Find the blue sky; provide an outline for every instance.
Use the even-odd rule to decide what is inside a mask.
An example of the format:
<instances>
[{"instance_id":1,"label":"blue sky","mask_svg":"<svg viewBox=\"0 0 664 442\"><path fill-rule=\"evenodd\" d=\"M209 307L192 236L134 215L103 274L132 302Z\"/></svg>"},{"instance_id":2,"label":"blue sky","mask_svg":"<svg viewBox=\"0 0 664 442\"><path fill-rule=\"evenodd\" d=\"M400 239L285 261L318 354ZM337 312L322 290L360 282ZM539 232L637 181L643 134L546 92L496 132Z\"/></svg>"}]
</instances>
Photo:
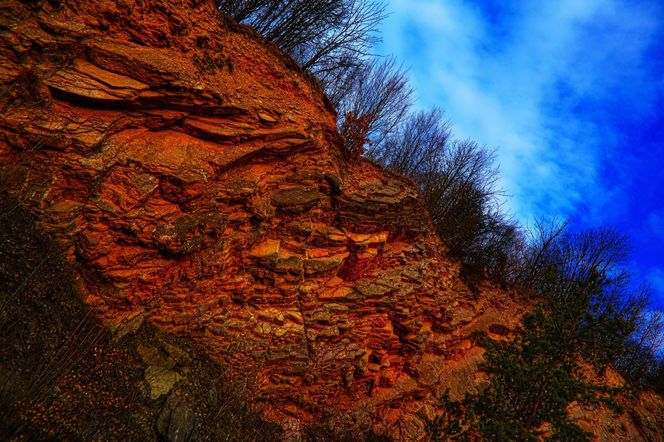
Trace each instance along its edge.
<instances>
[{"instance_id":1,"label":"blue sky","mask_svg":"<svg viewBox=\"0 0 664 442\"><path fill-rule=\"evenodd\" d=\"M573 218L581 226L615 225L630 235L634 246L631 265L637 278L655 286L655 301L664 306L664 3L659 0L521 0L509 1L489 0L387 0L390 16L383 22L380 54L393 54L409 68L409 76L417 94L417 108L443 107L457 137L473 139L496 150L502 176L501 187L511 196L506 206L515 218L526 224L539 217Z\"/></svg>"}]
</instances>

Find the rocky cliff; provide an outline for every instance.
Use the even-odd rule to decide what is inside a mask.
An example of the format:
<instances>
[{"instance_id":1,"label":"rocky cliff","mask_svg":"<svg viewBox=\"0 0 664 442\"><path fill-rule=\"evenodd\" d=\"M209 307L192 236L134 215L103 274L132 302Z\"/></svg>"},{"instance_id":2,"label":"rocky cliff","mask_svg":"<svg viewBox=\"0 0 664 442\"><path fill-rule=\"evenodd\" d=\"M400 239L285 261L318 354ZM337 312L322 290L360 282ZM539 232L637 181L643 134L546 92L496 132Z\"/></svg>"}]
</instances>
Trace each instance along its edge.
<instances>
[{"instance_id":1,"label":"rocky cliff","mask_svg":"<svg viewBox=\"0 0 664 442\"><path fill-rule=\"evenodd\" d=\"M433 413L437 397L448 387L458 397L482 380L476 368L483 352L469 337L478 330L499 338L513 328L523 308L513 295L486 284L472 291L460 276L459 265L446 257L412 182L365 161L349 161L344 155L336 129L336 115L317 85L278 50L249 29L224 20L210 1L155 2L134 0L89 2L22 2L10 0L0 5L1 39L0 156L2 189L34 213L43 229L61 244L70 263L76 264L79 292L105 327L124 337L144 323L163 333L188 340L215 363L247 382L247 400L266 419L280 424L287 437L298 437L309 427L328 425L334 428L369 430L405 441L422 436L421 413ZM153 399L166 400L171 387L187 374L170 366L171 386ZM147 356L154 364L146 368L147 382L160 364Z\"/></svg>"}]
</instances>

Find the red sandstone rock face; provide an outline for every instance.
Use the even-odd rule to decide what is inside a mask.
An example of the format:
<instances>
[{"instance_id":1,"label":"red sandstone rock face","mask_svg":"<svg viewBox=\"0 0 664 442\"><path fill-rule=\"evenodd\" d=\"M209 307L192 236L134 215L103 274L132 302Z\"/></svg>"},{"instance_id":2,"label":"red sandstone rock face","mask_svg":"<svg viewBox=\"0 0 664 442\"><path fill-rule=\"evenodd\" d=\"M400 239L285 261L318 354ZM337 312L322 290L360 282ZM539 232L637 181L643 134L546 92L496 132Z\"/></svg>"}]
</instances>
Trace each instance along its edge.
<instances>
[{"instance_id":1,"label":"red sandstone rock face","mask_svg":"<svg viewBox=\"0 0 664 442\"><path fill-rule=\"evenodd\" d=\"M590 410L583 410L576 406L570 407L570 415L587 431L592 432L596 441L659 441L664 440L664 401L661 396L651 392L644 392L633 402L619 401L620 405L625 407L625 412L618 414L608 406L602 405ZM616 373L609 373L617 378L617 384L622 385L623 380Z\"/></svg>"},{"instance_id":2,"label":"red sandstone rock face","mask_svg":"<svg viewBox=\"0 0 664 442\"><path fill-rule=\"evenodd\" d=\"M282 54L251 31L223 21L210 2L124 2L64 2L57 7L47 3L31 9L16 1L5 2L0 13L7 30L2 35L0 146L3 186L36 211L46 228L66 245L71 260L79 264L83 297L110 326L122 330L145 319L163 330L193 338L215 359L250 381L251 401L264 407L265 415L296 434L305 426L328 421L342 428L357 426L409 440L421 434L420 411L432 412L436 397L449 387L455 397L476 386L482 351L468 338L475 331L511 328L520 310L505 293L485 287L477 299L459 277L459 266L445 257L413 184L366 162L348 162L343 158L333 112L317 87Z\"/></svg>"}]
</instances>

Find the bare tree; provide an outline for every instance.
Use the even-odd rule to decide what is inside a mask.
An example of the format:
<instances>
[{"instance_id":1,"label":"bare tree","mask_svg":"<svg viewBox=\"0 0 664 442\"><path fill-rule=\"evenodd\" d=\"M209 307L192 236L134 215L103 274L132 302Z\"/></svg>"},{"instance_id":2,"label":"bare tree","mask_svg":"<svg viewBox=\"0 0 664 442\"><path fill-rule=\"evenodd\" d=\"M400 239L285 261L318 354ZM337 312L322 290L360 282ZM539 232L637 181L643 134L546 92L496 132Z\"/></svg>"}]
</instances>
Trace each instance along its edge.
<instances>
[{"instance_id":1,"label":"bare tree","mask_svg":"<svg viewBox=\"0 0 664 442\"><path fill-rule=\"evenodd\" d=\"M606 280L606 284L614 289L622 289L623 285L629 278L629 274L622 265L628 256L630 248L627 237L616 229L611 227L602 228L573 232L566 232L558 237L549 247L544 258L545 267L548 273L541 289L547 292L550 296L564 300L590 288L596 276L600 275Z\"/></svg>"},{"instance_id":2,"label":"bare tree","mask_svg":"<svg viewBox=\"0 0 664 442\"><path fill-rule=\"evenodd\" d=\"M664 348L664 311L651 306L648 300L652 298L652 292L650 288L645 288L638 296L628 299L627 303L634 318L635 330L627 341L625 347L625 351L615 361L616 367L626 378L635 383L642 384L653 384L657 375L658 368L664 363L662 352Z\"/></svg>"},{"instance_id":3,"label":"bare tree","mask_svg":"<svg viewBox=\"0 0 664 442\"><path fill-rule=\"evenodd\" d=\"M517 286L525 290L530 290L544 287L547 270L550 265L549 258L551 250L559 239L565 232L569 225L569 221L559 222L541 219L535 221L534 226L526 230L526 236L524 246L519 252L519 268L512 281L513 285Z\"/></svg>"},{"instance_id":4,"label":"bare tree","mask_svg":"<svg viewBox=\"0 0 664 442\"><path fill-rule=\"evenodd\" d=\"M499 193L496 188L497 170L494 166L494 153L471 141L456 141L451 143L446 143L446 148L441 151L428 166L421 175L415 177L419 183L432 216L434 224L438 225L444 220L448 221L454 210L459 214L465 213L467 217L473 217L481 218L483 214L495 207Z\"/></svg>"},{"instance_id":5,"label":"bare tree","mask_svg":"<svg viewBox=\"0 0 664 442\"><path fill-rule=\"evenodd\" d=\"M443 119L443 112L438 109L426 112L422 112L412 115L400 124L383 143L368 150L368 156L384 165L397 173L415 178L420 184L424 184L424 178L435 169L437 164L444 158L449 148L450 132L449 123Z\"/></svg>"},{"instance_id":6,"label":"bare tree","mask_svg":"<svg viewBox=\"0 0 664 442\"><path fill-rule=\"evenodd\" d=\"M516 229L502 215L499 198L500 194L496 186L498 173L494 165L494 153L470 141L457 141L448 144L446 149L416 179L419 184L437 232L450 248L451 253L461 259L464 263L480 272L488 271L494 258L498 259L497 253L504 255L508 253L505 248L512 240L516 241L518 237ZM507 264L507 256L503 256L496 264L500 267Z\"/></svg>"},{"instance_id":7,"label":"bare tree","mask_svg":"<svg viewBox=\"0 0 664 442\"><path fill-rule=\"evenodd\" d=\"M405 71L399 66L393 58L388 58L382 61L374 61L365 63L360 67L350 71L347 80L328 87L328 95L336 105L340 118L339 126L344 127L345 120L350 115L354 118L362 119L367 123L367 129L366 138L371 141L366 153L370 154L378 149L386 138L390 135L405 118L412 104L413 91L408 84Z\"/></svg>"},{"instance_id":8,"label":"bare tree","mask_svg":"<svg viewBox=\"0 0 664 442\"><path fill-rule=\"evenodd\" d=\"M385 16L385 5L372 0L222 0L219 4L219 9L239 22L248 24L293 57L303 68L316 75L325 87L332 87L345 73L361 65L371 53L371 49L378 40L377 33L378 26Z\"/></svg>"},{"instance_id":9,"label":"bare tree","mask_svg":"<svg viewBox=\"0 0 664 442\"><path fill-rule=\"evenodd\" d=\"M344 6L342 1L336 0L221 0L219 7L222 12L241 22L249 24L258 32L287 52L291 52L297 48L318 37L320 33L340 25L344 14Z\"/></svg>"},{"instance_id":10,"label":"bare tree","mask_svg":"<svg viewBox=\"0 0 664 442\"><path fill-rule=\"evenodd\" d=\"M370 157L394 171L411 177L417 182L437 232L450 249L451 253L470 268L507 284L516 278L525 241L520 229L503 215L500 206L500 193L496 185L498 173L493 152L471 141L452 141L449 124L443 117L442 111L436 109L413 115L400 125L379 145L369 152Z\"/></svg>"}]
</instances>

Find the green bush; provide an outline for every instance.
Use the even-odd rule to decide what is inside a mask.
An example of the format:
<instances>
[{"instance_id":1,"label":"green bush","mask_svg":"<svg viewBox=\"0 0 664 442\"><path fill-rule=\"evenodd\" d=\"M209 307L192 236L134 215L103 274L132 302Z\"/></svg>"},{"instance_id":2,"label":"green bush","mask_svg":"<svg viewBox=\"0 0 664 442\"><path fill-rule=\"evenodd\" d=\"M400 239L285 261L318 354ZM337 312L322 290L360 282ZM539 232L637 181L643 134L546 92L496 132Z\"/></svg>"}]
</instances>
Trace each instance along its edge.
<instances>
[{"instance_id":1,"label":"green bush","mask_svg":"<svg viewBox=\"0 0 664 442\"><path fill-rule=\"evenodd\" d=\"M631 299L625 275L620 265L627 256L625 238L610 228L591 231L565 233L558 229L555 237L541 243L547 246L536 253L539 263L529 281L544 301L535 310L523 316L521 328L513 340L502 344L484 338L483 344L487 350L482 368L490 378L487 387L457 403L443 397L444 414L430 421L426 427L433 440L464 440L470 437L496 441L535 440L543 436L549 440L588 441L590 436L568 417L568 407L574 402L591 406L601 400L613 405L611 398L617 391L593 382L611 363L624 354L625 344L634 331L639 308Z\"/></svg>"},{"instance_id":2,"label":"green bush","mask_svg":"<svg viewBox=\"0 0 664 442\"><path fill-rule=\"evenodd\" d=\"M475 439L497 441L534 441L542 437L554 441L589 441L591 435L571 420L568 414L568 407L573 401L588 405L607 398L609 390L588 380L584 366L580 364L586 345L574 346L578 341L574 336L579 316L578 306L569 305L540 306L534 312L524 315L522 333L515 339L506 343L498 343L488 340L484 341L487 351L482 369L490 376L490 382L481 392L467 395L464 400L455 402L444 396L442 406L446 412L427 423L427 432L432 440L460 440Z\"/></svg>"}]
</instances>

